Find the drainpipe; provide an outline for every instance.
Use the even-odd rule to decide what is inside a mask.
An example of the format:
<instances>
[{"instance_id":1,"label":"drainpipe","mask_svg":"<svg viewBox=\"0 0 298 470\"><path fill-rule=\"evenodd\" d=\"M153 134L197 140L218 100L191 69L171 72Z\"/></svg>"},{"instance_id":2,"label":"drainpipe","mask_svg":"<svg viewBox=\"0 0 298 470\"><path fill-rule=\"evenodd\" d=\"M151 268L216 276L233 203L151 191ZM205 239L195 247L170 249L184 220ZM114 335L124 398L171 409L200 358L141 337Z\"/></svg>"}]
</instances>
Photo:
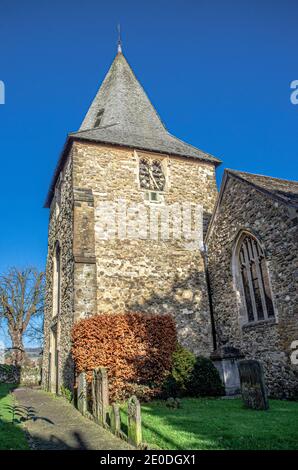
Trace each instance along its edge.
<instances>
[{"instance_id":1,"label":"drainpipe","mask_svg":"<svg viewBox=\"0 0 298 470\"><path fill-rule=\"evenodd\" d=\"M211 327L212 332L213 348L215 351L217 348L217 343L216 332L214 316L213 304L212 299L211 288L209 272L208 265L208 251L207 247L204 242L202 252L203 256L205 271L207 289L209 304L210 309Z\"/></svg>"}]
</instances>

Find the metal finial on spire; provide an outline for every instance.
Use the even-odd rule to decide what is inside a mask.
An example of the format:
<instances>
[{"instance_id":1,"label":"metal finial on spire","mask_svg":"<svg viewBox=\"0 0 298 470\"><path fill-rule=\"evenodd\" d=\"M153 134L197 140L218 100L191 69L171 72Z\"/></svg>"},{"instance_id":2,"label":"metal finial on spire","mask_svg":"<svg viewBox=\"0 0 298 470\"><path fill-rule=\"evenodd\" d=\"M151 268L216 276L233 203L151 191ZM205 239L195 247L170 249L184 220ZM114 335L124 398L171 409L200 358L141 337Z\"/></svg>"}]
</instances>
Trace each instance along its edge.
<instances>
[{"instance_id":1,"label":"metal finial on spire","mask_svg":"<svg viewBox=\"0 0 298 470\"><path fill-rule=\"evenodd\" d=\"M122 48L121 33L121 28L119 23L117 27L118 31L118 53L122 53Z\"/></svg>"}]
</instances>

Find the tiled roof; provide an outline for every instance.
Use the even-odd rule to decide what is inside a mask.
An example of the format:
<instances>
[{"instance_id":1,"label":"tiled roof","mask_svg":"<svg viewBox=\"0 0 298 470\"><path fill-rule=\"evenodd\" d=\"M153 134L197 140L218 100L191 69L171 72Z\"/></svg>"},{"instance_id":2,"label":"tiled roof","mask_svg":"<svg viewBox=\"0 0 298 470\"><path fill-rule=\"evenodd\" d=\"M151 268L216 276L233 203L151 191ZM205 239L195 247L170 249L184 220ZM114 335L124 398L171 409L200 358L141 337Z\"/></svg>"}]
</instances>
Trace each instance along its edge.
<instances>
[{"instance_id":1,"label":"tiled roof","mask_svg":"<svg viewBox=\"0 0 298 470\"><path fill-rule=\"evenodd\" d=\"M222 201L226 190L229 178L234 178L239 181L241 181L241 184L248 185L253 187L267 196L274 199L290 207L290 211L294 213L291 217L297 218L298 204L298 181L281 179L268 176L253 174L229 169L225 169L221 184L220 190L214 210L210 221L205 239L205 243L207 243L216 224L217 216L220 210Z\"/></svg>"},{"instance_id":2,"label":"tiled roof","mask_svg":"<svg viewBox=\"0 0 298 470\"><path fill-rule=\"evenodd\" d=\"M141 134L134 134L128 130L124 129L118 124L105 127L100 127L96 129L87 130L69 134L70 137L104 143L113 144L151 151L193 158L197 158L218 164L220 161L214 157L178 139L167 132L160 133L159 135Z\"/></svg>"},{"instance_id":3,"label":"tiled roof","mask_svg":"<svg viewBox=\"0 0 298 470\"><path fill-rule=\"evenodd\" d=\"M227 173L233 174L258 187L265 190L270 193L276 196L285 202L293 204L298 204L298 183L297 181L281 179L268 176L252 174L244 172L233 170L226 170Z\"/></svg>"}]
</instances>

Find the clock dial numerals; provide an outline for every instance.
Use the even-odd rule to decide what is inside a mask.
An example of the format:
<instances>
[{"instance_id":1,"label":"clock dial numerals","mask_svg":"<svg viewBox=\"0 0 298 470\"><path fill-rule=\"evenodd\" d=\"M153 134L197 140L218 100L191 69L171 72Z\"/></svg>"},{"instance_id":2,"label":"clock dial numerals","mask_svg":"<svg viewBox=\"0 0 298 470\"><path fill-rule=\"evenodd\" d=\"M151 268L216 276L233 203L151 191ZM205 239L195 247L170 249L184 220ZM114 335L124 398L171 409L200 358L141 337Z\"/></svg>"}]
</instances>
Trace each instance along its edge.
<instances>
[{"instance_id":1,"label":"clock dial numerals","mask_svg":"<svg viewBox=\"0 0 298 470\"><path fill-rule=\"evenodd\" d=\"M146 189L150 189L150 166L149 162L145 160L141 160L139 166L139 171L140 185L141 187Z\"/></svg>"},{"instance_id":2,"label":"clock dial numerals","mask_svg":"<svg viewBox=\"0 0 298 470\"><path fill-rule=\"evenodd\" d=\"M162 168L161 163L158 161L154 161L151 167L152 171L152 177L153 181L156 186L156 190L157 189L161 191L164 189L165 185L165 177Z\"/></svg>"},{"instance_id":3,"label":"clock dial numerals","mask_svg":"<svg viewBox=\"0 0 298 470\"><path fill-rule=\"evenodd\" d=\"M165 176L163 171L162 166L160 161L150 161L145 159L141 159L139 166L139 170L140 186L145 189L162 191L164 189L166 180L165 181Z\"/></svg>"}]
</instances>

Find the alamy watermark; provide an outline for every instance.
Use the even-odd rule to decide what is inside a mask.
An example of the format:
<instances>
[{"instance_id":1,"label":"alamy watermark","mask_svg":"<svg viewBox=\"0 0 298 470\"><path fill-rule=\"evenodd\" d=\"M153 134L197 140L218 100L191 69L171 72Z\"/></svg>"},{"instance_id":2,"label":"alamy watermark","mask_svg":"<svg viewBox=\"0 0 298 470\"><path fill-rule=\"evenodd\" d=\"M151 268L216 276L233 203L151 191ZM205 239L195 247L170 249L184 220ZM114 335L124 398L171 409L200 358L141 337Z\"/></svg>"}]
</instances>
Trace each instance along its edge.
<instances>
[{"instance_id":1,"label":"alamy watermark","mask_svg":"<svg viewBox=\"0 0 298 470\"><path fill-rule=\"evenodd\" d=\"M298 103L298 80L293 80L290 85L290 88L294 90L291 94L290 96L290 100L293 105L297 105Z\"/></svg>"},{"instance_id":2,"label":"alamy watermark","mask_svg":"<svg viewBox=\"0 0 298 470\"><path fill-rule=\"evenodd\" d=\"M5 104L5 86L4 82L0 80L0 105L3 104L1 105Z\"/></svg>"},{"instance_id":3,"label":"alamy watermark","mask_svg":"<svg viewBox=\"0 0 298 470\"><path fill-rule=\"evenodd\" d=\"M163 241L172 240L176 241L180 240L183 244L184 248L190 250L203 249L203 209L201 205L196 204L189 202L175 203L168 205L156 203L129 203L124 199L119 199L116 201L101 201L97 206L95 210L95 230L97 238L101 240L111 240L115 239L124 240L149 240Z\"/></svg>"}]
</instances>

